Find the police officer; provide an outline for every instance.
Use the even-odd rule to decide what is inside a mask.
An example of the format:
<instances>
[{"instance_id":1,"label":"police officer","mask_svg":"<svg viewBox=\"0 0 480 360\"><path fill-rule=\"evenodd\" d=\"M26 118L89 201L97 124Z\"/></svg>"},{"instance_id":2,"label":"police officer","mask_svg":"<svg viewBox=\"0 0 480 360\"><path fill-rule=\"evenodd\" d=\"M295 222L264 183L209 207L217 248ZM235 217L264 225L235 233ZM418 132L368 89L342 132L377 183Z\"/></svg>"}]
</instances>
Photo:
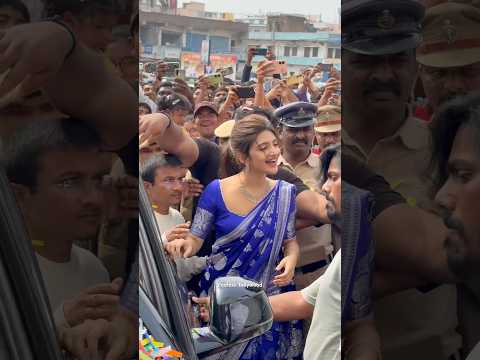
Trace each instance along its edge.
<instances>
[{"instance_id":1,"label":"police officer","mask_svg":"<svg viewBox=\"0 0 480 360\"><path fill-rule=\"evenodd\" d=\"M314 136L314 125L317 109L316 105L305 102L294 102L281 107L274 112L279 121L280 132L282 147L282 153L278 161L279 166L286 168L293 172L312 190L320 191L318 187L318 176L320 165L319 156L312 153L312 148ZM325 225L318 227L311 226L296 232L300 248L300 254L295 273L295 281L298 291L306 288L324 273L334 254L334 248L332 244L332 232L331 225ZM310 324L307 320L304 325L305 334L307 334Z\"/></svg>"},{"instance_id":2,"label":"police officer","mask_svg":"<svg viewBox=\"0 0 480 360\"><path fill-rule=\"evenodd\" d=\"M452 98L480 90L480 41L476 40L480 29L480 5L474 1L452 1L435 4L427 9L422 32L424 38L417 51L417 60L420 64L419 73L425 93L429 115L434 114L443 103Z\"/></svg>"},{"instance_id":3,"label":"police officer","mask_svg":"<svg viewBox=\"0 0 480 360\"><path fill-rule=\"evenodd\" d=\"M457 1L436 1L427 8L422 30L423 40L417 51L417 60L420 64L419 73L426 96L428 110L432 116L439 111L439 107L451 99L461 97L480 90L480 41L478 41L478 35L480 31L480 5L476 2L471 0ZM463 352L468 353L480 338L478 300L464 286L458 285L457 291L459 314L459 330L463 338Z\"/></svg>"},{"instance_id":4,"label":"police officer","mask_svg":"<svg viewBox=\"0 0 480 360\"><path fill-rule=\"evenodd\" d=\"M294 102L281 107L274 112L279 119L283 153L279 160L279 165L283 165L289 167L293 171L314 191L317 186L316 173L319 166L319 157L311 153L314 136L314 123L316 116L317 107L313 104L305 102Z\"/></svg>"},{"instance_id":5,"label":"police officer","mask_svg":"<svg viewBox=\"0 0 480 360\"><path fill-rule=\"evenodd\" d=\"M318 148L316 149L318 154L327 146L340 144L341 134L341 107L333 105L325 105L318 108L317 121L315 125L315 135Z\"/></svg>"},{"instance_id":6,"label":"police officer","mask_svg":"<svg viewBox=\"0 0 480 360\"><path fill-rule=\"evenodd\" d=\"M366 164L376 173L381 175L414 206L435 210L428 183L423 177L430 159L429 132L426 124L412 116L408 104L416 76L417 65L414 51L421 41L421 22L424 15L424 8L419 2L411 0L390 0L386 1L354 0L342 3L342 65L343 69L342 104L342 152L353 156ZM456 310L456 292L453 286L445 285L425 294L415 289L402 292L376 302L375 307L376 324L382 340L384 360L405 359L448 359L457 354L460 346L460 337L455 329L457 325Z\"/></svg>"}]
</instances>

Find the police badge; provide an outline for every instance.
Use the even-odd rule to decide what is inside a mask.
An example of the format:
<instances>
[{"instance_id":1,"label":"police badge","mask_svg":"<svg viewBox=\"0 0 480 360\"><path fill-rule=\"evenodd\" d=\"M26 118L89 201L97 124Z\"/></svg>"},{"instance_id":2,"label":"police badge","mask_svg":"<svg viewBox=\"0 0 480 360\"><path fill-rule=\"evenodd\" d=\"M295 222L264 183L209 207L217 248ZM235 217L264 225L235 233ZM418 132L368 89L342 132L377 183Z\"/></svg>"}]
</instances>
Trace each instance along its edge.
<instances>
[{"instance_id":1,"label":"police badge","mask_svg":"<svg viewBox=\"0 0 480 360\"><path fill-rule=\"evenodd\" d=\"M443 32L447 39L448 44L453 44L456 40L457 36L457 32L456 27L452 24L451 20L447 19L443 21L445 22L444 23L442 29Z\"/></svg>"},{"instance_id":2,"label":"police badge","mask_svg":"<svg viewBox=\"0 0 480 360\"><path fill-rule=\"evenodd\" d=\"M377 18L377 26L382 29L386 30L391 29L394 25L396 20L395 19L391 14L389 10L383 10L381 15Z\"/></svg>"}]
</instances>

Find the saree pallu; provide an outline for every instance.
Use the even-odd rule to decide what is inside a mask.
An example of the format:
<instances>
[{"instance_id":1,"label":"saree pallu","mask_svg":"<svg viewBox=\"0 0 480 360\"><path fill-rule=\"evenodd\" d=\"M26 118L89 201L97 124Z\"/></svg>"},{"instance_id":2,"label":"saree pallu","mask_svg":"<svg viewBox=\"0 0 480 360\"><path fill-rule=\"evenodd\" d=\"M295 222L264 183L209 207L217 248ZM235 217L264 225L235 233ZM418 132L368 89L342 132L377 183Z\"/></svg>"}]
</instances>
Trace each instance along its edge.
<instances>
[{"instance_id":1,"label":"saree pallu","mask_svg":"<svg viewBox=\"0 0 480 360\"><path fill-rule=\"evenodd\" d=\"M371 234L371 219L373 200L372 195L368 192L357 188L343 181L342 184L342 221L341 225L342 233L342 256L341 260L342 274L342 295L341 299L342 319L342 324L348 321L357 320L366 317L371 314L373 310L372 299L372 290L374 266L374 243Z\"/></svg>"},{"instance_id":2,"label":"saree pallu","mask_svg":"<svg viewBox=\"0 0 480 360\"><path fill-rule=\"evenodd\" d=\"M295 237L295 188L290 184L279 180L273 190L246 216L239 223L233 230L217 239L212 248L212 252L200 282L201 296L206 296L215 279L224 276L239 276L260 282L269 296L295 290L294 284L280 288L275 286L272 282L276 266L283 256L282 249L284 241ZM263 335L207 359L227 359L231 360L246 359L278 360L283 359L301 359L303 347L302 324L300 320L290 322L274 322L271 329ZM191 231L196 236L205 234L210 224L215 223L215 217L219 217L219 207L223 217L228 210L219 206L214 209L199 208ZM211 189L204 195L208 196ZM214 199L216 194L210 194Z\"/></svg>"}]
</instances>

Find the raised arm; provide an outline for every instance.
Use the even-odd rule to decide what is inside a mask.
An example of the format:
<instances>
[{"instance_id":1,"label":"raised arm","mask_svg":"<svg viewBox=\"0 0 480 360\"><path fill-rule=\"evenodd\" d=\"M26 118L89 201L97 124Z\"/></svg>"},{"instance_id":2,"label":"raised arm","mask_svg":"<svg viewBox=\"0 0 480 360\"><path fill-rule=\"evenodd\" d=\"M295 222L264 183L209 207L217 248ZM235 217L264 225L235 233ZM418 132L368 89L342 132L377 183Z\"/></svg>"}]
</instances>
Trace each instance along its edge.
<instances>
[{"instance_id":1,"label":"raised arm","mask_svg":"<svg viewBox=\"0 0 480 360\"><path fill-rule=\"evenodd\" d=\"M168 116L162 113L156 113L147 115L141 117L139 129L140 133L140 150L149 149L152 151L161 150L176 155L186 167L191 166L198 159L199 151L198 147L194 140L180 127L173 122Z\"/></svg>"},{"instance_id":2,"label":"raised arm","mask_svg":"<svg viewBox=\"0 0 480 360\"><path fill-rule=\"evenodd\" d=\"M122 79L109 72L104 65L103 58L80 44L77 44L76 48L71 57L66 61L57 74L46 83L45 90L56 106L63 112L80 119L90 122L99 132L105 147L111 150L119 149L128 143L133 137L137 135L138 97L134 90Z\"/></svg>"},{"instance_id":3,"label":"raised arm","mask_svg":"<svg viewBox=\"0 0 480 360\"><path fill-rule=\"evenodd\" d=\"M448 268L446 253L444 247L447 231L441 219L437 216L423 210L403 204L398 204L389 207L377 216L373 222L373 234L376 244L376 264L379 269L392 272L402 272L418 278L420 282L424 281L440 283L455 282L455 278Z\"/></svg>"},{"instance_id":4,"label":"raised arm","mask_svg":"<svg viewBox=\"0 0 480 360\"><path fill-rule=\"evenodd\" d=\"M297 195L296 199L297 211L297 217L305 220L309 220L313 222L309 225L315 225L319 223L324 223L324 224L332 222L328 217L326 208L327 200L323 195L311 190L306 190Z\"/></svg>"},{"instance_id":5,"label":"raised arm","mask_svg":"<svg viewBox=\"0 0 480 360\"><path fill-rule=\"evenodd\" d=\"M123 80L110 73L104 64L104 59L79 43L74 42L69 32L62 26L53 22L41 22L15 26L6 31L0 39L0 51L3 55L0 67L0 74L9 69L8 75L0 85L0 98L14 91L20 96L26 96L39 89L43 89L57 108L68 115L91 123L99 133L106 149L116 150L122 148L137 134L137 124L136 120L138 97L133 89Z\"/></svg>"}]
</instances>

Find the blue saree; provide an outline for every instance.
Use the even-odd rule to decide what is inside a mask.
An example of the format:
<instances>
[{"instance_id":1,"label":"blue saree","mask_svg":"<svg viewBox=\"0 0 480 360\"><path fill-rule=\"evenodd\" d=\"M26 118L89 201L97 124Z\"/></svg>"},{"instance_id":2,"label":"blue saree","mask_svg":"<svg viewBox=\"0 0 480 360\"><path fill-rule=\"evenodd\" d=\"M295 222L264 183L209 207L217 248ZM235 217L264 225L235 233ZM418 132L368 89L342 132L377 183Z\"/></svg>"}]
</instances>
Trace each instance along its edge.
<instances>
[{"instance_id":1,"label":"blue saree","mask_svg":"<svg viewBox=\"0 0 480 360\"><path fill-rule=\"evenodd\" d=\"M229 211L226 206L222 195L219 180L215 180L206 187L200 199L195 217L191 229L192 234L203 240L215 226L216 240L200 282L201 296L205 296L216 278L224 276L241 276L261 283L269 296L295 290L294 284L280 288L272 283L276 266L283 256L282 249L284 241L295 238L295 215L296 211L294 186L284 181L279 181L266 197L245 216L240 216ZM272 328L265 334L215 356L211 359L229 358L229 360L246 359L278 360L283 359L301 359L303 347L302 328L301 320L290 322L274 322Z\"/></svg>"}]
</instances>

